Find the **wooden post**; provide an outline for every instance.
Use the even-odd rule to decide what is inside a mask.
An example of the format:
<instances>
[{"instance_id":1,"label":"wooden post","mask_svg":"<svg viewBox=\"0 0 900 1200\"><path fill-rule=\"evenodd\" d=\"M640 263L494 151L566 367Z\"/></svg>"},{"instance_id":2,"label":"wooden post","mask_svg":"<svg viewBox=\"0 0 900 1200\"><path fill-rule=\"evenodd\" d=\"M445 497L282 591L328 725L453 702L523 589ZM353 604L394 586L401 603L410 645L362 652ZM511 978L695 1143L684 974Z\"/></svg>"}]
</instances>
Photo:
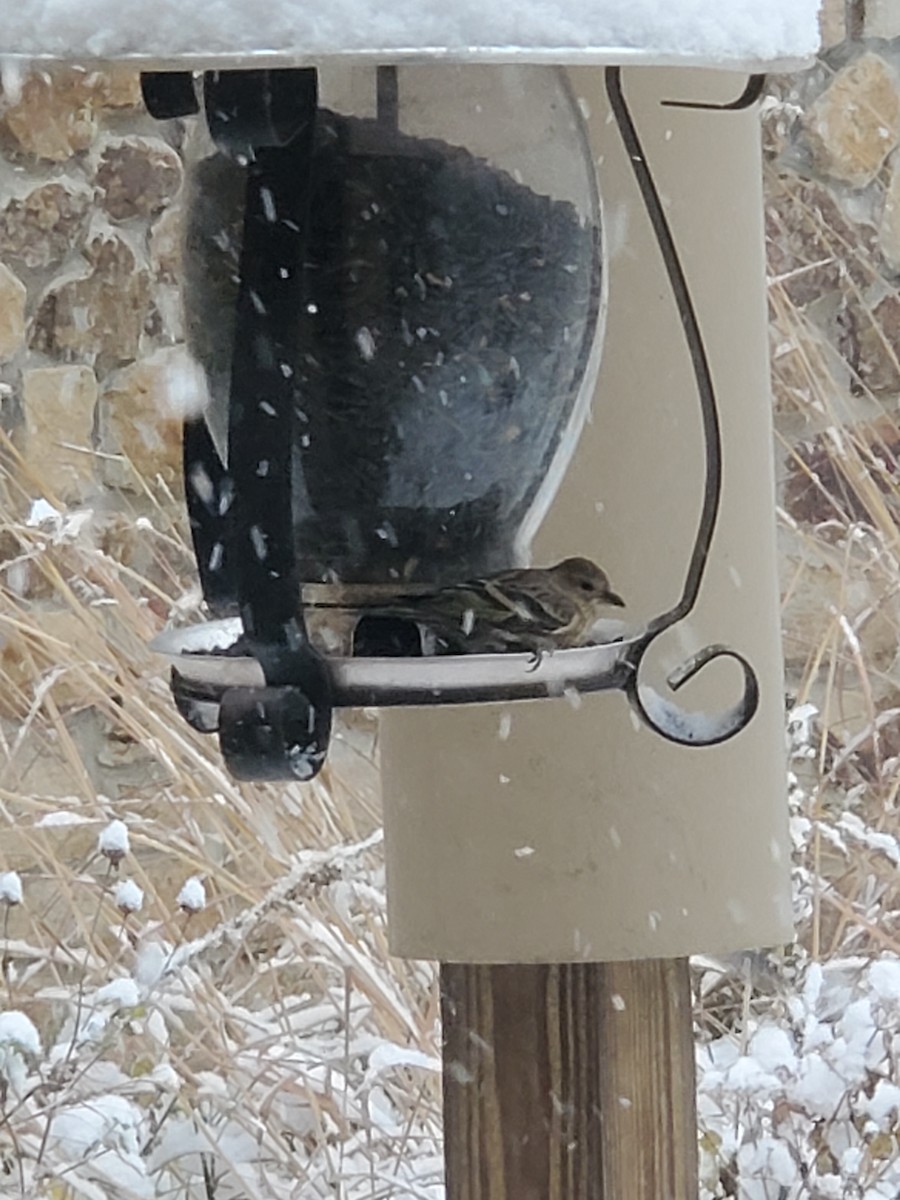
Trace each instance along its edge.
<instances>
[{"instance_id":1,"label":"wooden post","mask_svg":"<svg viewBox=\"0 0 900 1200\"><path fill-rule=\"evenodd\" d=\"M444 1091L447 1200L697 1200L698 1181L694 1057L690 983L686 958L597 964L515 965L444 964L441 969L442 1011L444 1026Z\"/></svg>"}]
</instances>

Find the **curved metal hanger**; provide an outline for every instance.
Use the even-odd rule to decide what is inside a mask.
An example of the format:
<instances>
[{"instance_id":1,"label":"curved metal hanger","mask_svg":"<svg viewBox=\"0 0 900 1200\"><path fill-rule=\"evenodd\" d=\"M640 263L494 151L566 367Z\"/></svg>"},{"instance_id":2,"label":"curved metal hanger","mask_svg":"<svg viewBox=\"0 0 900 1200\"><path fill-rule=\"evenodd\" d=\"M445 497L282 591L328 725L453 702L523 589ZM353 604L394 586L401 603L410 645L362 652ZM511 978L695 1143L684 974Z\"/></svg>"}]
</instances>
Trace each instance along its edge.
<instances>
[{"instance_id":1,"label":"curved metal hanger","mask_svg":"<svg viewBox=\"0 0 900 1200\"><path fill-rule=\"evenodd\" d=\"M705 485L699 525L681 597L671 609L650 621L644 635L626 651L626 661L631 669L625 688L630 701L645 722L667 739L684 744L714 745L733 736L750 722L759 704L759 684L751 664L738 652L718 644L705 648L668 677L667 684L675 693L713 660L730 657L742 667L744 693L735 705L718 717L687 712L640 682L640 670L650 646L662 633L688 616L697 602L711 546L721 500L722 472L722 441L714 385L699 322L674 239L622 88L620 67L606 69L607 94L661 254L687 344L700 402L705 452ZM762 77L753 77L738 100L727 105L687 107L712 107L727 111L748 106L748 97L758 97Z\"/></svg>"}]
</instances>

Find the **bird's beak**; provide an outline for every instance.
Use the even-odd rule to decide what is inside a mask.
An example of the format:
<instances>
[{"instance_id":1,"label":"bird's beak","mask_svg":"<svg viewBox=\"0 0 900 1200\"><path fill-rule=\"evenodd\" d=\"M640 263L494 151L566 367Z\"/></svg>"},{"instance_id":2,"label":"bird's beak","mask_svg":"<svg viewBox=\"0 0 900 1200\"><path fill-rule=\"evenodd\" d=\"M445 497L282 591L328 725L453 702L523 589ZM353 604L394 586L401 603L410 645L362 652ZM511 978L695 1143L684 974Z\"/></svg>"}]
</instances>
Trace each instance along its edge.
<instances>
[{"instance_id":1,"label":"bird's beak","mask_svg":"<svg viewBox=\"0 0 900 1200\"><path fill-rule=\"evenodd\" d=\"M612 591L607 591L603 598L607 604L618 607L625 607L625 601L616 593Z\"/></svg>"}]
</instances>

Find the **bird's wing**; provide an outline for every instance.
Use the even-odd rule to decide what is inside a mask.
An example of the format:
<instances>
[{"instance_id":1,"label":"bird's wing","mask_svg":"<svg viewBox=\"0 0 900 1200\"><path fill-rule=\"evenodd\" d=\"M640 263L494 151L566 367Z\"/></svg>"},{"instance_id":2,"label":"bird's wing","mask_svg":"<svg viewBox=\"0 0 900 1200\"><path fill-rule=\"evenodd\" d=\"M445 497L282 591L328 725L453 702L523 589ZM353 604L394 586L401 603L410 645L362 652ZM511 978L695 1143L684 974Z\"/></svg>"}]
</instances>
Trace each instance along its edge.
<instances>
[{"instance_id":1,"label":"bird's wing","mask_svg":"<svg viewBox=\"0 0 900 1200\"><path fill-rule=\"evenodd\" d=\"M577 616L578 608L571 598L541 571L522 569L503 572L490 579L481 581L481 585L496 601L510 609L510 622L520 622L533 632L552 634L565 627Z\"/></svg>"},{"instance_id":2,"label":"bird's wing","mask_svg":"<svg viewBox=\"0 0 900 1200\"><path fill-rule=\"evenodd\" d=\"M393 602L378 614L412 620L426 628L456 651L464 653L490 653L519 648L531 651L552 648L554 636L577 616L577 609L571 600L536 573L528 570L511 570L489 578L472 580Z\"/></svg>"}]
</instances>

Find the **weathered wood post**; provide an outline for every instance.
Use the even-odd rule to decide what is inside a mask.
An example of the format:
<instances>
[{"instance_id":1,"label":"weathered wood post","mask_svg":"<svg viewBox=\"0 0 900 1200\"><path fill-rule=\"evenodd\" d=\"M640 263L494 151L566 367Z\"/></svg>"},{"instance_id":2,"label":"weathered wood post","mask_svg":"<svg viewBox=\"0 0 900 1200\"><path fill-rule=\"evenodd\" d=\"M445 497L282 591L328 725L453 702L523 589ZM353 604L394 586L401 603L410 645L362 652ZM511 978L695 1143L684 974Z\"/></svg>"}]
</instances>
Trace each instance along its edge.
<instances>
[{"instance_id":1,"label":"weathered wood post","mask_svg":"<svg viewBox=\"0 0 900 1200\"><path fill-rule=\"evenodd\" d=\"M453 1200L612 1200L623 1196L633 1200L696 1200L698 1184L691 993L687 959L605 963L572 963L549 965L444 965L441 974L444 1045L444 1103L448 1199Z\"/></svg>"}]
</instances>

